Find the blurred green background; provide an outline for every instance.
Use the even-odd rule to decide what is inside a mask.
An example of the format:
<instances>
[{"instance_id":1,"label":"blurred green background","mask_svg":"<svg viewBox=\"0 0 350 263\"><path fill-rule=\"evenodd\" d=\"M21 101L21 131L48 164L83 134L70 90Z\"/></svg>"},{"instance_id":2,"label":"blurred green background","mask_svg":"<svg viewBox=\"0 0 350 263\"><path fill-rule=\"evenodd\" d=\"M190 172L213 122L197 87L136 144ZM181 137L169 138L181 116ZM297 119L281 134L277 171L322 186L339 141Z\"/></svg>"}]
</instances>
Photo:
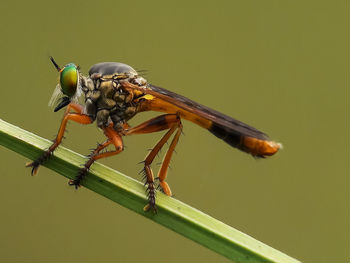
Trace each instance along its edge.
<instances>
[{"instance_id":1,"label":"blurred green background","mask_svg":"<svg viewBox=\"0 0 350 263\"><path fill-rule=\"evenodd\" d=\"M230 147L204 130L188 122L184 122L184 132L174 157L168 181L177 198L287 254L305 262L347 262L350 242L349 177L349 71L350 51L349 21L350 1L343 1L104 1L6 1L1 3L0 29L1 89L0 118L46 138L54 139L63 113L54 113L47 104L59 76L47 57L52 54L61 66L71 61L80 65L85 75L92 64L105 61L117 61L127 63L135 68L148 70L146 78L149 82L181 94L263 130L273 139L284 143L284 149L274 157L264 160L257 160ZM4 148L0 148L1 163L0 170L1 178L0 261L6 262L228 262L228 260L84 188L76 191L67 185L67 179L45 168L41 168L38 176L32 177L24 165L28 160ZM127 148L122 154L102 162L134 178L140 179L137 173L142 167L138 164L162 134L129 137L124 140ZM64 145L84 155L97 142L103 141L103 134L93 125L84 128L77 124L70 124ZM135 125L155 114L137 115L130 123Z\"/></svg>"}]
</instances>

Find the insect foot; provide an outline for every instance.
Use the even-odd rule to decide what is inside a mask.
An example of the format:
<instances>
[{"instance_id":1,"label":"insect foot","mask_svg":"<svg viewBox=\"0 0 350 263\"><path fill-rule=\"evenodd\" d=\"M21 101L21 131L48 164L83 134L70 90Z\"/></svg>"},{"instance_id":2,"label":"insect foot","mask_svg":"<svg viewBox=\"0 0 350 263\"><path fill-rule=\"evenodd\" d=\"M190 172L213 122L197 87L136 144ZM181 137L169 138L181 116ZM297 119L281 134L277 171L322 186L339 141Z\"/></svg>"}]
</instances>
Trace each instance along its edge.
<instances>
[{"instance_id":1,"label":"insect foot","mask_svg":"<svg viewBox=\"0 0 350 263\"><path fill-rule=\"evenodd\" d=\"M152 210L156 215L157 213L157 207L155 201L155 188L153 182L147 183L148 185L146 191L148 195L148 201L149 203L145 206L144 206L143 210L146 212L150 210Z\"/></svg>"},{"instance_id":2,"label":"insect foot","mask_svg":"<svg viewBox=\"0 0 350 263\"><path fill-rule=\"evenodd\" d=\"M80 169L77 176L73 179L69 180L68 183L70 186L74 186L76 190L77 189L78 189L79 186L80 188L80 184L83 179L87 174L88 170L89 169L85 167L81 169Z\"/></svg>"},{"instance_id":3,"label":"insect foot","mask_svg":"<svg viewBox=\"0 0 350 263\"><path fill-rule=\"evenodd\" d=\"M32 162L26 163L25 167L32 167L31 175L33 176L37 174L39 167L42 164L51 156L51 152L48 152L48 151L43 154L37 159Z\"/></svg>"},{"instance_id":4,"label":"insect foot","mask_svg":"<svg viewBox=\"0 0 350 263\"><path fill-rule=\"evenodd\" d=\"M37 174L38 170L40 165L38 161L32 161L34 162L30 162L26 163L25 167L32 167L31 175L33 176Z\"/></svg>"}]
</instances>

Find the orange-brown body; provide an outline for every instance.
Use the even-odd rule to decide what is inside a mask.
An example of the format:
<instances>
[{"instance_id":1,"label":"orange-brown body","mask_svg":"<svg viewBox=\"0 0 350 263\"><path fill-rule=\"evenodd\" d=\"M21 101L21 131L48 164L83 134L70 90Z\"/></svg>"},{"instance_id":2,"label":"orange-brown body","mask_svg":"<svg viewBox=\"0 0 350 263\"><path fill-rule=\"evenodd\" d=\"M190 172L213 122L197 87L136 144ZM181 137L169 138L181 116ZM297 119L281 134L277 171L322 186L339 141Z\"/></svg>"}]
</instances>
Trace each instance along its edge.
<instances>
[{"instance_id":1,"label":"orange-brown body","mask_svg":"<svg viewBox=\"0 0 350 263\"><path fill-rule=\"evenodd\" d=\"M60 144L63 138L67 122L71 120L83 124L90 124L96 120L97 124L103 131L107 139L104 143L99 144L92 152L85 164L74 180L70 180L69 184L78 187L92 165L96 160L118 154L124 149L122 137L137 134L142 134L168 130L145 158L143 173L146 181L149 204L145 207L156 210L154 178L151 165L155 157L167 141L173 136L170 144L158 173L159 185L166 195L172 195L169 185L165 181L170 161L173 153L182 131L182 120L188 120L207 130L230 145L255 157L264 157L273 155L281 148L280 144L270 140L266 134L246 124L170 91L148 84L146 80L139 76L136 71L127 65L115 62L107 62L96 64L90 69L88 78L80 75L74 64L67 64L62 70L51 57L52 62L61 74L61 89L64 94L60 103L55 109L55 112L68 105L55 141L47 151L35 161L27 165L32 167L32 174L36 173L39 165L45 162ZM128 120L138 113L145 111L154 111L166 113L133 127L128 124ZM78 93L85 96L85 105L80 105L72 101ZM115 150L102 152L108 145L113 145ZM73 92L78 88L81 92ZM76 80L76 85L70 79Z\"/></svg>"}]
</instances>

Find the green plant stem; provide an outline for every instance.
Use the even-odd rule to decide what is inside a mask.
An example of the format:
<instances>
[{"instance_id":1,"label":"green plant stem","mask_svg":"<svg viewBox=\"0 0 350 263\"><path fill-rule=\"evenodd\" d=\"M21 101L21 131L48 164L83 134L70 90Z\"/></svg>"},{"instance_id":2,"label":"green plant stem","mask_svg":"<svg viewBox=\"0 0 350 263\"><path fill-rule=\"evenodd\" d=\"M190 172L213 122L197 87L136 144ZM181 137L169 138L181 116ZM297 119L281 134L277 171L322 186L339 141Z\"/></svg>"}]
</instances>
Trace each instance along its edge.
<instances>
[{"instance_id":1,"label":"green plant stem","mask_svg":"<svg viewBox=\"0 0 350 263\"><path fill-rule=\"evenodd\" d=\"M295 263L299 261L288 256L217 220L173 198L166 196L158 191L157 196L158 215L151 212L144 212L143 208L147 201L143 184L99 163L95 163L92 167L88 177L84 179L82 185L89 189L110 199L117 203L138 213L222 255L237 262L272 262ZM6 122L0 119L0 145L12 150L32 160L36 158L46 149L51 145L50 141ZM51 158L43 165L70 179L74 178L80 166L85 160L83 156L63 147L59 147Z\"/></svg>"}]
</instances>

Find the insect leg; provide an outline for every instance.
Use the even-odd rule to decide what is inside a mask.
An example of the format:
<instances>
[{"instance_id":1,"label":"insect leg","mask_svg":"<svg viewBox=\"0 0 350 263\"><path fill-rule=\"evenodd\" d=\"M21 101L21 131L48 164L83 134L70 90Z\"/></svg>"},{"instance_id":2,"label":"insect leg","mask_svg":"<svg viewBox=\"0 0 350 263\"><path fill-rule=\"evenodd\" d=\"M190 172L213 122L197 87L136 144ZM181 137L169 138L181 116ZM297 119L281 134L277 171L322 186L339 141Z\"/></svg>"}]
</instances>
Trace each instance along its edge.
<instances>
[{"instance_id":1,"label":"insect leg","mask_svg":"<svg viewBox=\"0 0 350 263\"><path fill-rule=\"evenodd\" d=\"M154 180L153 173L150 166L156 156L163 146L169 139L176 129L178 130L171 144L164 160L159 174L160 184L165 194L171 196L171 191L167 183L164 181L166 176L167 170L170 160L171 156L179 137L181 133L182 126L180 116L176 114L166 114L154 118L135 127L125 131L124 135L139 134L150 133L164 130L169 129L168 131L154 147L144 160L144 172L146 177L146 181L148 194L149 204L145 206L144 210L151 208L156 211L155 200L155 195Z\"/></svg>"},{"instance_id":2,"label":"insect leg","mask_svg":"<svg viewBox=\"0 0 350 263\"><path fill-rule=\"evenodd\" d=\"M78 113L82 114L83 112L84 107L82 105L74 103L70 103L70 105L69 103L65 111L64 115L66 115L71 111L69 110L73 110L77 113Z\"/></svg>"},{"instance_id":3,"label":"insect leg","mask_svg":"<svg viewBox=\"0 0 350 263\"><path fill-rule=\"evenodd\" d=\"M45 162L52 154L62 141L66 127L68 121L71 120L81 124L88 124L92 123L92 121L90 117L82 113L84 108L80 105L72 103L68 105L62 121L57 135L56 138L53 143L46 152L45 152L38 158L34 161L26 164L26 167L32 167L31 175L35 175L37 173L39 166ZM72 113L68 111L72 110L71 109L77 112L76 113Z\"/></svg>"},{"instance_id":4,"label":"insect leg","mask_svg":"<svg viewBox=\"0 0 350 263\"><path fill-rule=\"evenodd\" d=\"M164 158L162 162L162 165L158 173L159 183L163 190L165 194L169 196L173 195L169 186L165 181L166 178L169 165L172 155L177 144L182 131L183 126L182 125L180 121L177 126L176 125L177 131L172 141Z\"/></svg>"},{"instance_id":5,"label":"insect leg","mask_svg":"<svg viewBox=\"0 0 350 263\"><path fill-rule=\"evenodd\" d=\"M108 127L104 128L103 127L104 133L108 139L107 141L102 144L98 145L96 149L90 154L90 157L83 167L79 172L75 179L69 181L69 185L74 185L76 189L77 188L79 187L81 182L86 175L89 170L91 166L96 160L107 157L115 155L119 153L123 150L123 144L121 136L113 129L113 125L112 124ZM109 151L102 153L100 153L100 151L107 147L107 146L111 144L115 145L115 150L113 151Z\"/></svg>"}]
</instances>

